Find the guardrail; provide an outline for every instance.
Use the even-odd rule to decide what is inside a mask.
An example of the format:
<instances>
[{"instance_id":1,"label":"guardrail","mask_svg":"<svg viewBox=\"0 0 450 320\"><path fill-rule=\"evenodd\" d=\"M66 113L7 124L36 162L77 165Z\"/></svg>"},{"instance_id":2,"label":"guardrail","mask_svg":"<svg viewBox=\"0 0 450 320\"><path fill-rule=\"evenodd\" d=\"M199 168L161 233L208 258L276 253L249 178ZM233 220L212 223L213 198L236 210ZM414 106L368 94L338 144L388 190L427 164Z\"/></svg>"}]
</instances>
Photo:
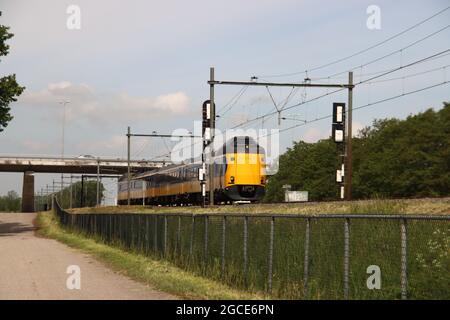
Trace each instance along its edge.
<instances>
[{"instance_id":1,"label":"guardrail","mask_svg":"<svg viewBox=\"0 0 450 320\"><path fill-rule=\"evenodd\" d=\"M62 210L56 202L54 207L62 224L70 229L141 254L169 260L183 268L245 290L264 291L275 297L299 299L415 299L428 298L441 299L450 297L450 216L436 215L323 214L319 215L263 214L72 214Z\"/></svg>"}]
</instances>

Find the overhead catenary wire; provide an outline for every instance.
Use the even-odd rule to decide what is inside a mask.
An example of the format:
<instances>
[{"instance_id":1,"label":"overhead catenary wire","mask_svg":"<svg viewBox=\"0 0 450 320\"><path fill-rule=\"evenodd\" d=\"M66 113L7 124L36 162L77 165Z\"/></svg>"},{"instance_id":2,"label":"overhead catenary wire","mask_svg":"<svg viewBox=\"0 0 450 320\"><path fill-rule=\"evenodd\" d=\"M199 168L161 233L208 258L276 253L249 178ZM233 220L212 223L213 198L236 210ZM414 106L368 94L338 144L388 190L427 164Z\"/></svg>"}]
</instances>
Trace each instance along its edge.
<instances>
[{"instance_id":1,"label":"overhead catenary wire","mask_svg":"<svg viewBox=\"0 0 450 320\"><path fill-rule=\"evenodd\" d=\"M449 67L450 65L450 64L446 64L448 65L438 67L436 68L430 69L420 72L400 77L385 79L374 81L363 82L359 84L367 85L379 83L394 81L411 78L426 74L427 74L445 69Z\"/></svg>"},{"instance_id":2,"label":"overhead catenary wire","mask_svg":"<svg viewBox=\"0 0 450 320\"><path fill-rule=\"evenodd\" d=\"M359 78L376 75L392 70L392 68L388 69L386 69L377 71L364 73L360 73L359 75L355 75L355 76L359 76ZM318 81L322 80L326 80L328 81L323 83L329 83L330 77L328 76L323 77L311 78L311 80L317 83ZM436 59L440 59L446 56L450 56L450 52L446 54L440 55L440 56L428 59L428 61L431 61ZM333 77L333 79L336 79L345 80L348 78L344 76L340 76L342 77Z\"/></svg>"},{"instance_id":3,"label":"overhead catenary wire","mask_svg":"<svg viewBox=\"0 0 450 320\"><path fill-rule=\"evenodd\" d=\"M380 61L396 54L401 53L405 50L422 42L450 28L450 24L449 24L444 27L420 39L413 42L408 45L397 50L391 52L385 55L362 64L348 69L344 71L335 73L328 76L330 78L341 75L353 70L360 68L365 67L374 63Z\"/></svg>"},{"instance_id":4,"label":"overhead catenary wire","mask_svg":"<svg viewBox=\"0 0 450 320\"><path fill-rule=\"evenodd\" d=\"M445 85L450 83L447 79L442 82L438 83L407 92L378 100L353 108L354 111L362 109L399 98L420 92L421 92ZM283 132L315 122L327 119L333 116L329 114L322 117L307 121L304 123L299 124L286 128L280 129L279 132ZM270 133L264 136L270 136Z\"/></svg>"},{"instance_id":5,"label":"overhead catenary wire","mask_svg":"<svg viewBox=\"0 0 450 320\"><path fill-rule=\"evenodd\" d=\"M371 80L373 80L394 72L402 69L410 67L414 65L422 63L429 60L429 59L433 59L450 51L450 49L447 49L431 55L414 61L408 64L395 68L373 77L366 79L355 84L356 85L362 84ZM311 102L347 89L343 88L340 88L315 97L311 99L295 104L285 108L284 110L288 110ZM261 116L256 117L252 119L247 120L236 125L232 129L236 128L240 126L244 126L253 122L272 115L277 114L277 110L272 112L269 112Z\"/></svg>"},{"instance_id":6,"label":"overhead catenary wire","mask_svg":"<svg viewBox=\"0 0 450 320\"><path fill-rule=\"evenodd\" d=\"M217 110L217 113L219 113L234 101L237 97L241 95L243 90L245 90L247 86L242 86L236 93L236 94L232 96L233 97Z\"/></svg>"},{"instance_id":7,"label":"overhead catenary wire","mask_svg":"<svg viewBox=\"0 0 450 320\"><path fill-rule=\"evenodd\" d=\"M133 153L133 157L136 157L140 155L149 144L151 142L147 139L144 141L143 141L139 149Z\"/></svg>"},{"instance_id":8,"label":"overhead catenary wire","mask_svg":"<svg viewBox=\"0 0 450 320\"><path fill-rule=\"evenodd\" d=\"M248 88L248 86L243 86L239 93L234 100L234 101L231 105L230 103L228 108L229 109L227 109L221 113L218 112L218 114L219 118L224 116L227 113L236 105L240 98L241 98ZM219 119L215 120L218 121Z\"/></svg>"},{"instance_id":9,"label":"overhead catenary wire","mask_svg":"<svg viewBox=\"0 0 450 320\"><path fill-rule=\"evenodd\" d=\"M354 107L353 110L357 110L362 109L367 107L385 102L405 96L409 95L447 84L450 82L445 80L441 83L432 85L419 89L408 92L403 92L397 95L372 102L368 102L367 104L357 107ZM286 128L280 129L279 132L284 132L296 128L307 125L311 123L326 119L331 117L333 115L325 115L327 116L320 117L310 120L306 120L299 124ZM311 99L289 107L284 110L286 110L314 101L326 96L345 90L345 88L341 88L315 97ZM424 58L411 63L410 63L401 67L393 69L391 73L424 61L428 58ZM259 119L255 118L247 121L243 124L240 124L245 126L251 122L258 120ZM170 152L151 158L156 159L166 156L170 154ZM273 112L257 118L260 118L265 117L276 114L278 112ZM191 147L197 143L202 143L201 142L195 142L188 147ZM439 67L445 70L446 66ZM234 126L232 129L236 128L241 125ZM436 54L429 56L429 57L433 57L437 55ZM362 82L358 84L366 83L367 82ZM181 149L187 148L186 146ZM382 76L378 76L378 78ZM447 50L443 51L446 52Z\"/></svg>"},{"instance_id":10,"label":"overhead catenary wire","mask_svg":"<svg viewBox=\"0 0 450 320\"><path fill-rule=\"evenodd\" d=\"M286 77L293 76L301 74L306 74L309 72L316 71L339 63L350 59L367 52L401 36L402 35L418 27L432 19L440 15L450 9L450 5L434 14L423 20L422 20L415 24L398 33L397 33L390 37L382 41L347 56L315 67L310 68L300 71L279 74L271 75L263 75L257 77L265 78Z\"/></svg>"},{"instance_id":11,"label":"overhead catenary wire","mask_svg":"<svg viewBox=\"0 0 450 320\"><path fill-rule=\"evenodd\" d=\"M355 85L359 85L384 76L393 72L430 60L435 59L441 56L445 53L449 51L448 49L416 61L406 65L402 65L397 68L391 69L376 76L359 82ZM362 65L355 67L350 70L353 70L357 68L361 68L368 65L381 60L396 53L400 52L417 44L447 29L450 27L450 25L448 25L402 48L381 57L370 61ZM285 108L285 110L291 109L311 102L347 89L341 88L336 90L320 95L308 100L303 101ZM234 129L241 126L245 126L253 122L261 119L265 119L278 113L278 111L274 111L262 115L252 119L247 120L236 125L231 128ZM168 153L158 156L152 159L156 159L170 154L170 150ZM328 78L333 76L342 74L347 72L347 71L329 76ZM236 96L238 96L241 92L242 88L241 89ZM192 143L189 147L196 144ZM320 120L320 118L316 118L316 120ZM286 131L283 128L282 131Z\"/></svg>"},{"instance_id":12,"label":"overhead catenary wire","mask_svg":"<svg viewBox=\"0 0 450 320\"><path fill-rule=\"evenodd\" d=\"M378 75L372 77L361 81L355 85L366 83L370 81L384 76L389 74L403 69L420 63L439 56L450 52L450 48L448 49L447 49L427 57L422 59L417 60L411 63L404 65L402 65L399 67Z\"/></svg>"},{"instance_id":13,"label":"overhead catenary wire","mask_svg":"<svg viewBox=\"0 0 450 320\"><path fill-rule=\"evenodd\" d=\"M406 96L421 92L445 85L450 83L450 81L446 80L445 81L435 84L418 89L407 92L404 92L400 94L385 98L372 102L353 108L354 111L370 107L379 104L396 99ZM333 116L329 114L327 115L310 120L304 120L302 123L285 128L278 130L279 133L291 130L295 128L301 127L316 122L327 119ZM262 136L263 137L267 137L272 135L272 132ZM160 157L165 155L161 155Z\"/></svg>"}]
</instances>

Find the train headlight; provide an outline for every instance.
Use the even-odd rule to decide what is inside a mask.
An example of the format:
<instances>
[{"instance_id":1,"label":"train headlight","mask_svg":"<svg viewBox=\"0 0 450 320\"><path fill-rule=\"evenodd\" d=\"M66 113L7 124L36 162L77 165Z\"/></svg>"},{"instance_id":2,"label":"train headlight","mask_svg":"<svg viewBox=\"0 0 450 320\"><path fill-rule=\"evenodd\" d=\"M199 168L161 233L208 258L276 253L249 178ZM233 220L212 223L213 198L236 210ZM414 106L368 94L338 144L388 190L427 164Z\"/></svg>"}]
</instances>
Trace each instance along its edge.
<instances>
[{"instance_id":1,"label":"train headlight","mask_svg":"<svg viewBox=\"0 0 450 320\"><path fill-rule=\"evenodd\" d=\"M230 181L233 185L235 180L234 176L232 176L230 177Z\"/></svg>"}]
</instances>

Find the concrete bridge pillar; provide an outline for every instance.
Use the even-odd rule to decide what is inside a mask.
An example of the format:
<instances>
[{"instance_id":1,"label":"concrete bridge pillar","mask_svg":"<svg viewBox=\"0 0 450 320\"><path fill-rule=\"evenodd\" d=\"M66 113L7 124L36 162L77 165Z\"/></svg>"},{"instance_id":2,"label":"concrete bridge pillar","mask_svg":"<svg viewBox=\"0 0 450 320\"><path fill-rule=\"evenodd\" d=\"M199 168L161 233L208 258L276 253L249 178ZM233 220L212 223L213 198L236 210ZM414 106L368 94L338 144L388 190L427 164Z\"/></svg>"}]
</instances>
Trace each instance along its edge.
<instances>
[{"instance_id":1,"label":"concrete bridge pillar","mask_svg":"<svg viewBox=\"0 0 450 320\"><path fill-rule=\"evenodd\" d=\"M34 173L31 171L28 171L24 172L23 182L22 201L22 212L34 212Z\"/></svg>"}]
</instances>

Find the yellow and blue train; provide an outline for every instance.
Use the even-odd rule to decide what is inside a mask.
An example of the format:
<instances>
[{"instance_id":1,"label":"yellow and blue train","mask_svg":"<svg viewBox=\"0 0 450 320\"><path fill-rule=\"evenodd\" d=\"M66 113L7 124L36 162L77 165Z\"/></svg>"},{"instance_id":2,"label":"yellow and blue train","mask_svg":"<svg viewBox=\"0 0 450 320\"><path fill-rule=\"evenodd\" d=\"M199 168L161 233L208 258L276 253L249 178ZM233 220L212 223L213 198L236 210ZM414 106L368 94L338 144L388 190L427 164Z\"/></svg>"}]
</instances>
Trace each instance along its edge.
<instances>
[{"instance_id":1,"label":"yellow and blue train","mask_svg":"<svg viewBox=\"0 0 450 320\"><path fill-rule=\"evenodd\" d=\"M266 183L265 165L265 150L250 136L237 136L226 142L221 149L215 152L213 170L214 177L213 182L215 199L217 203L223 203L241 201L255 202L261 200L264 195ZM131 204L166 205L177 205L198 204L202 202L201 186L198 176L198 172L202 165L200 161L194 161L190 163L171 165L155 170L135 175L131 179L130 198ZM118 204L122 205L127 204L128 194L128 182L125 176L118 183ZM206 190L209 190L209 178L206 182Z\"/></svg>"}]
</instances>

